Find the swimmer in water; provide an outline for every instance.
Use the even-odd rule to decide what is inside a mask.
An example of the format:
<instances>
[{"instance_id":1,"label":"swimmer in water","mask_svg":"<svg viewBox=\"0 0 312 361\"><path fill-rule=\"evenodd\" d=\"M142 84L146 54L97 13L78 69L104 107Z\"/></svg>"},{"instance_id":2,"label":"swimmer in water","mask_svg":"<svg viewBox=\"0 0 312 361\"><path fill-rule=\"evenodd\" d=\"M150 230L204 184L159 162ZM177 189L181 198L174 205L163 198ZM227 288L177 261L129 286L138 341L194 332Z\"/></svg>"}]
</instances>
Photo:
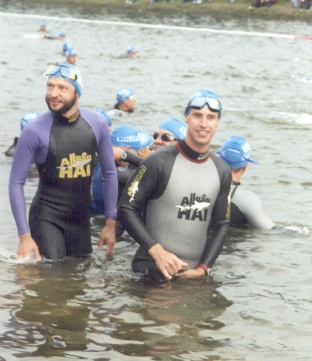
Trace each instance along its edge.
<instances>
[{"instance_id":1,"label":"swimmer in water","mask_svg":"<svg viewBox=\"0 0 312 361\"><path fill-rule=\"evenodd\" d=\"M254 160L250 159L250 144L243 136L232 136L224 143L220 152L217 152L224 161L230 166L232 175L231 198L231 210L230 225L236 227L243 227L249 225L258 229L269 230L275 226L273 222L270 218L264 211L261 201L257 194L241 187L240 181L247 168L250 163L257 164Z\"/></svg>"}]
</instances>

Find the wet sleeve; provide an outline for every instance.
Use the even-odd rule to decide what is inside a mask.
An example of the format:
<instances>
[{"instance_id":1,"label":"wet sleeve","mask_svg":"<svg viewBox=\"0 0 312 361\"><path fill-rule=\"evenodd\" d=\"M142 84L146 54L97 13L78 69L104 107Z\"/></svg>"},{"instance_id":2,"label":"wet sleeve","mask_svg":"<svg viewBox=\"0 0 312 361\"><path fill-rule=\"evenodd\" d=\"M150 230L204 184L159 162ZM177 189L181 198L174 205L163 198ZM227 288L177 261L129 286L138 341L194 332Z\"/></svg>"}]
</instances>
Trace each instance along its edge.
<instances>
[{"instance_id":1,"label":"wet sleeve","mask_svg":"<svg viewBox=\"0 0 312 361\"><path fill-rule=\"evenodd\" d=\"M38 143L36 137L30 132L29 127L25 127L18 141L15 152L11 169L9 183L9 197L12 211L18 230L18 234L22 234L29 231L26 213L26 203L24 191L24 185L29 173L31 165L36 153Z\"/></svg>"},{"instance_id":2,"label":"wet sleeve","mask_svg":"<svg viewBox=\"0 0 312 361\"><path fill-rule=\"evenodd\" d=\"M126 150L127 155L127 159L126 161L131 164L137 167L138 167L143 160L144 158L141 157L131 152L127 152Z\"/></svg>"},{"instance_id":3,"label":"wet sleeve","mask_svg":"<svg viewBox=\"0 0 312 361\"><path fill-rule=\"evenodd\" d=\"M200 263L204 264L209 268L211 268L221 252L224 245L229 227L230 219L230 202L231 176L231 172L228 167L224 167L220 176L220 191L213 209L211 221L207 235L206 246L201 259Z\"/></svg>"},{"instance_id":4,"label":"wet sleeve","mask_svg":"<svg viewBox=\"0 0 312 361\"><path fill-rule=\"evenodd\" d=\"M238 207L245 216L249 224L254 227L258 229L264 230L268 230L272 229L275 225L273 221L270 218L264 211L262 203L259 197L253 192L245 191L244 195L244 199L242 199L239 203Z\"/></svg>"},{"instance_id":5,"label":"wet sleeve","mask_svg":"<svg viewBox=\"0 0 312 361\"><path fill-rule=\"evenodd\" d=\"M113 154L113 150L108 126L106 122L101 124L99 131L101 132L101 137L99 137L98 148L98 154L102 172L102 183L104 200L105 208L105 215L106 219L117 219L117 208L118 190L118 186L117 173Z\"/></svg>"},{"instance_id":6,"label":"wet sleeve","mask_svg":"<svg viewBox=\"0 0 312 361\"><path fill-rule=\"evenodd\" d=\"M131 237L147 251L158 242L147 232L142 214L142 209L145 209L149 198L155 198L155 194L159 185L159 181L160 175L153 155L151 155L145 159L131 176L126 184L126 185L120 199L118 209L118 218L121 222Z\"/></svg>"}]
</instances>

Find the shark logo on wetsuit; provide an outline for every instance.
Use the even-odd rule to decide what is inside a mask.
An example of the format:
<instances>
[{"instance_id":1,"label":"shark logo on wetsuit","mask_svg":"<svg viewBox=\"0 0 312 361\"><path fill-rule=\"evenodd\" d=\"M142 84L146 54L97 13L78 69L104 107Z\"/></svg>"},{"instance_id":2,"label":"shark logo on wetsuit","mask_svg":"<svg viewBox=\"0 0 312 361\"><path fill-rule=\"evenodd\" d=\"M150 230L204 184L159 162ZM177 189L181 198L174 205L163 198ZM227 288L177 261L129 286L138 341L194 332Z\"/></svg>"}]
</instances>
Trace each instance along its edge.
<instances>
[{"instance_id":1,"label":"shark logo on wetsuit","mask_svg":"<svg viewBox=\"0 0 312 361\"><path fill-rule=\"evenodd\" d=\"M182 219L183 216L185 216L185 220L193 220L197 219L200 221L207 221L208 209L210 205L210 198L206 198L206 194L201 197L196 197L196 193L192 193L189 198L187 197L183 197L183 199L181 203L182 204L174 207L180 208L177 217L178 218ZM204 214L202 214L203 209L204 210Z\"/></svg>"}]
</instances>

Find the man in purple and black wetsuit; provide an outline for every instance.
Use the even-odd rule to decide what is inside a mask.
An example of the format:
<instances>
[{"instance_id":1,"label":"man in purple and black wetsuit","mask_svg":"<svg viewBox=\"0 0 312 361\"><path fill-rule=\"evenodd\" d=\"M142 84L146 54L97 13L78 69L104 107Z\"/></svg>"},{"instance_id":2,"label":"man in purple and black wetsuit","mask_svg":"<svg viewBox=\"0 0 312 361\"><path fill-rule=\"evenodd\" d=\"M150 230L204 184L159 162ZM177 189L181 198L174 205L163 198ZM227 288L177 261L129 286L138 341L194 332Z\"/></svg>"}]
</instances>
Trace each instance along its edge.
<instances>
[{"instance_id":1,"label":"man in purple and black wetsuit","mask_svg":"<svg viewBox=\"0 0 312 361\"><path fill-rule=\"evenodd\" d=\"M20 242L18 252L18 257L26 257L33 252L38 260L43 256L49 259L58 260L66 256L87 257L92 251L90 228L90 189L95 157L98 156L103 174L103 190L104 194L106 223L100 235L99 250L105 242L107 246L106 255L114 251L116 208L118 189L117 178L109 129L106 121L101 114L85 109L78 109L78 100L82 90L82 81L80 72L74 65L67 63L62 63L47 69L45 75L48 79L47 84L46 102L50 110L28 124L23 131L17 145L12 166L9 185L9 192L12 211L17 225ZM37 191L30 208L29 217L29 229L27 224L25 194L23 189L32 161L36 164L39 174L39 183Z\"/></svg>"},{"instance_id":2,"label":"man in purple and black wetsuit","mask_svg":"<svg viewBox=\"0 0 312 361\"><path fill-rule=\"evenodd\" d=\"M229 166L220 158L209 152L210 142L216 131L222 108L216 93L204 90L192 95L185 112L187 128L185 140L179 140L176 144L163 147L146 158L128 180L119 203L118 217L127 231L140 245L132 262L132 269L136 272L140 272L149 278L160 280L170 280L174 277L193 278L200 278L209 272L223 248L230 221L230 198L231 172ZM146 210L142 217L142 209Z\"/></svg>"}]
</instances>

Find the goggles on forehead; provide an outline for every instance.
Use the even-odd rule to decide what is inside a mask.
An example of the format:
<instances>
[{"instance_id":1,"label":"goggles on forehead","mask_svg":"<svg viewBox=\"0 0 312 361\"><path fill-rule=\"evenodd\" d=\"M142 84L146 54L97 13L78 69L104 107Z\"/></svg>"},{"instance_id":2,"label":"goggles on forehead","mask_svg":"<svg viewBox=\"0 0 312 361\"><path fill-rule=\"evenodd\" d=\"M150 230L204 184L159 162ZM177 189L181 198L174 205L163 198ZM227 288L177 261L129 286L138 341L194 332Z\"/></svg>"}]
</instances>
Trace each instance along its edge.
<instances>
[{"instance_id":1,"label":"goggles on forehead","mask_svg":"<svg viewBox=\"0 0 312 361\"><path fill-rule=\"evenodd\" d=\"M201 95L194 97L189 101L188 108L192 107L190 108L200 109L202 108L207 104L211 110L216 111L220 111L222 110L222 106L220 101L214 98Z\"/></svg>"},{"instance_id":2,"label":"goggles on forehead","mask_svg":"<svg viewBox=\"0 0 312 361\"><path fill-rule=\"evenodd\" d=\"M78 78L78 76L75 70L71 68L60 65L56 65L47 69L47 70L43 75L48 78L58 73L59 72L62 77L66 79L71 79L69 80L76 81Z\"/></svg>"},{"instance_id":3,"label":"goggles on forehead","mask_svg":"<svg viewBox=\"0 0 312 361\"><path fill-rule=\"evenodd\" d=\"M158 135L160 134L156 132L153 135L153 139L155 139L155 140L159 138L160 137L163 141L167 142L176 140L173 135L167 134L167 133L162 135Z\"/></svg>"}]
</instances>

